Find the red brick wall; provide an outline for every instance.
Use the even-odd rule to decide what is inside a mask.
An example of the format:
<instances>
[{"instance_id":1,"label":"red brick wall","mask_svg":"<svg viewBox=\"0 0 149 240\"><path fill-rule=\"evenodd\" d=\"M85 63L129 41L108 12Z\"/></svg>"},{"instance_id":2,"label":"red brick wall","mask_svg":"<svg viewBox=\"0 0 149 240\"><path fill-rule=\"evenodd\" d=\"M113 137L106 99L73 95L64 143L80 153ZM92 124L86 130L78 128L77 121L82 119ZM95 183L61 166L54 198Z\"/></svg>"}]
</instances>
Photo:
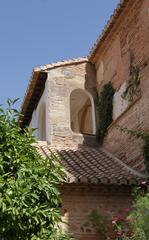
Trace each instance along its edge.
<instances>
[{"instance_id":1,"label":"red brick wall","mask_svg":"<svg viewBox=\"0 0 149 240\"><path fill-rule=\"evenodd\" d=\"M108 220L109 218L111 221L111 217L121 212L124 208L129 207L131 203L130 190L128 187L121 186L117 187L113 186L100 186L80 184L78 185L73 184L63 187L62 191L62 211L63 221L66 222L65 227L74 236L75 240L100 240L104 239L101 234L97 234L96 230L92 225L88 218L88 217L94 209L102 216ZM109 227L108 229L110 229L110 224Z\"/></svg>"},{"instance_id":2,"label":"red brick wall","mask_svg":"<svg viewBox=\"0 0 149 240\"><path fill-rule=\"evenodd\" d=\"M97 71L102 61L103 67L103 72L99 71L99 74L97 76L97 82L99 90L105 82L112 81L115 89L118 91L120 87L125 81L128 83L129 77L130 53L133 53L134 59L133 65L134 64L141 66L140 76L141 96L137 101L131 102L131 106L109 127L109 131L104 143L104 147L116 156L126 162L133 166L137 169L141 167L138 165L138 161L142 161L142 148L141 150L142 142L123 133L116 129L116 124L130 129L137 130L149 130L149 0L132 0L129 5L127 9L125 9L122 15L115 25L113 29L107 38L102 49L99 49L100 55L96 64Z\"/></svg>"}]
</instances>

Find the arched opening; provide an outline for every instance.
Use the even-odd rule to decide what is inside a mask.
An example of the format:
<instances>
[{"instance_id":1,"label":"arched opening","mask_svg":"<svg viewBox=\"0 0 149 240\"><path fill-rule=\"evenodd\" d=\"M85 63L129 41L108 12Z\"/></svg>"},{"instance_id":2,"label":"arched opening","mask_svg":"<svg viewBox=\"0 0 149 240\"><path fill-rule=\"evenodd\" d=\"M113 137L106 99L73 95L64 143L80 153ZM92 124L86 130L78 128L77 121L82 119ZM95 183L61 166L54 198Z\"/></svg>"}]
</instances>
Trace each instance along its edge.
<instances>
[{"instance_id":1,"label":"arched opening","mask_svg":"<svg viewBox=\"0 0 149 240\"><path fill-rule=\"evenodd\" d=\"M38 139L42 141L45 141L46 139L46 112L45 103L42 103L39 110L38 119Z\"/></svg>"},{"instance_id":2,"label":"arched opening","mask_svg":"<svg viewBox=\"0 0 149 240\"><path fill-rule=\"evenodd\" d=\"M76 133L89 134L94 134L96 133L95 124L95 119L94 102L92 96L86 91L81 89L77 89L73 91L70 96L70 115L71 127L72 131Z\"/></svg>"}]
</instances>

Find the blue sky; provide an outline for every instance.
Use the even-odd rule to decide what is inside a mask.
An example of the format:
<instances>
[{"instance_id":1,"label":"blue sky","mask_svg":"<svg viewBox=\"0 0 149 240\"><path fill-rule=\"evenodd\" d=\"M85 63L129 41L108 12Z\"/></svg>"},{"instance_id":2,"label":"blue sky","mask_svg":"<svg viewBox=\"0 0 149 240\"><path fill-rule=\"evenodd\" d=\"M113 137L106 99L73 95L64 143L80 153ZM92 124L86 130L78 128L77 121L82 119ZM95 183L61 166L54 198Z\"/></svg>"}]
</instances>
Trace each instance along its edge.
<instances>
[{"instance_id":1,"label":"blue sky","mask_svg":"<svg viewBox=\"0 0 149 240\"><path fill-rule=\"evenodd\" d=\"M5 103L7 97L12 98L19 97L20 101L18 102L17 107L20 107L33 67L42 65L64 59L82 56L86 56L112 13L119 1L120 0L0 0L0 84L0 103Z\"/></svg>"}]
</instances>

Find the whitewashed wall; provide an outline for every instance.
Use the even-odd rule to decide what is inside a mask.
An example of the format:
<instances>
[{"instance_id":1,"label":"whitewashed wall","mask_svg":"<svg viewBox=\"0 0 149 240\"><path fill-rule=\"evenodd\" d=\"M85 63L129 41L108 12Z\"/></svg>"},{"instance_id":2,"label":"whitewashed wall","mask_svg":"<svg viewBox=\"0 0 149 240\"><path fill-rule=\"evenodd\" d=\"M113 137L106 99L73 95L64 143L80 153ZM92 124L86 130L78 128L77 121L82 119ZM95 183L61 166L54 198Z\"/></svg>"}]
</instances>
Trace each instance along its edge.
<instances>
[{"instance_id":1,"label":"whitewashed wall","mask_svg":"<svg viewBox=\"0 0 149 240\"><path fill-rule=\"evenodd\" d=\"M45 115L46 123L46 139L47 141L49 131L48 130L48 123L47 125L48 115L47 117L48 111L47 112L48 106L48 94L47 81L45 84L45 88L43 93L38 104L36 109L33 112L31 121L29 127L32 128L37 128L37 129L34 133L34 134L36 138L36 139L40 140L39 137L39 132L38 128L39 124L39 119L42 117L44 116L40 116L40 108L43 103L45 104L46 112L46 117Z\"/></svg>"}]
</instances>

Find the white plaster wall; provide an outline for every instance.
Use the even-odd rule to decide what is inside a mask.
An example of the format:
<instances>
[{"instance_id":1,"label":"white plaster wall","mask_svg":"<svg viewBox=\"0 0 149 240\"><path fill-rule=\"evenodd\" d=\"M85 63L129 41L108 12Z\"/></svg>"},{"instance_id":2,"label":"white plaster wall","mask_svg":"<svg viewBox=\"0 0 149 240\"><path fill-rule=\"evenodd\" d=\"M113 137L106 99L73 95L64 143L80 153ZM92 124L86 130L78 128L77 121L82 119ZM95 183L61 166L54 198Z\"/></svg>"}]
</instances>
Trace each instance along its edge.
<instances>
[{"instance_id":1,"label":"white plaster wall","mask_svg":"<svg viewBox=\"0 0 149 240\"><path fill-rule=\"evenodd\" d=\"M96 76L97 82L99 86L103 81L105 79L103 78L104 74L104 68L103 61L101 61L97 69Z\"/></svg>"},{"instance_id":2,"label":"white plaster wall","mask_svg":"<svg viewBox=\"0 0 149 240\"><path fill-rule=\"evenodd\" d=\"M39 131L38 130L38 122L40 111L39 113L40 109L40 105L41 107L42 103L45 103L46 111L46 140L47 140L49 133L48 128L49 130L48 125L48 94L47 81L45 84L45 88L43 93L40 99L36 109L33 112L31 121L29 125L30 128L37 128L37 129L34 133L34 134L36 138L36 139L40 140L38 136Z\"/></svg>"},{"instance_id":3,"label":"white plaster wall","mask_svg":"<svg viewBox=\"0 0 149 240\"><path fill-rule=\"evenodd\" d=\"M31 121L29 125L30 128L37 128L36 114L36 110L33 111L33 112ZM38 137L38 133L36 129L33 133L36 138Z\"/></svg>"},{"instance_id":4,"label":"white plaster wall","mask_svg":"<svg viewBox=\"0 0 149 240\"><path fill-rule=\"evenodd\" d=\"M125 111L128 106L128 100L125 100L121 97L125 90L126 90L127 84L125 81L121 86L119 90L120 91L118 91L114 94L113 103L113 120L115 120Z\"/></svg>"}]
</instances>

